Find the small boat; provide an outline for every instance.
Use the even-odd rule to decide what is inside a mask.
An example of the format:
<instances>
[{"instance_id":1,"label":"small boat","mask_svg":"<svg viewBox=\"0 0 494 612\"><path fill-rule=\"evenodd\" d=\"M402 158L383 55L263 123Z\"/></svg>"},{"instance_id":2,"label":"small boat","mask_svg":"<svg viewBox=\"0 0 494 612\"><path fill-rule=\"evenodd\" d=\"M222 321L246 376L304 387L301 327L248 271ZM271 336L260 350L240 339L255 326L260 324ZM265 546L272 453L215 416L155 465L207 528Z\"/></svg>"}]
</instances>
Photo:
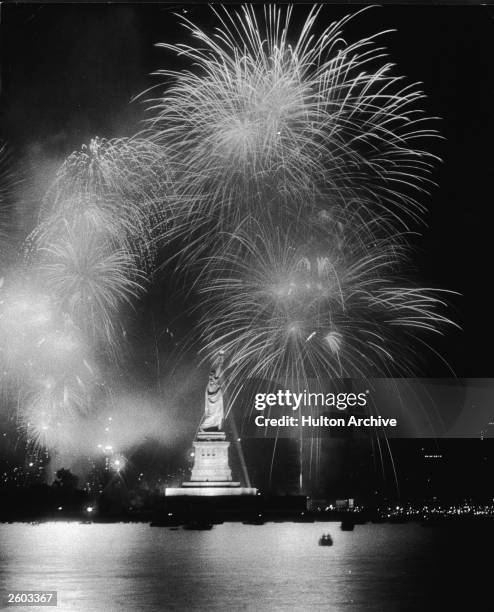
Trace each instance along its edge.
<instances>
[{"instance_id":1,"label":"small boat","mask_svg":"<svg viewBox=\"0 0 494 612\"><path fill-rule=\"evenodd\" d=\"M319 539L319 543L318 541L319 546L332 546L333 544L333 540L330 534L323 534Z\"/></svg>"},{"instance_id":2,"label":"small boat","mask_svg":"<svg viewBox=\"0 0 494 612\"><path fill-rule=\"evenodd\" d=\"M341 521L340 529L343 531L353 531L354 529L355 524L353 520L345 519Z\"/></svg>"}]
</instances>

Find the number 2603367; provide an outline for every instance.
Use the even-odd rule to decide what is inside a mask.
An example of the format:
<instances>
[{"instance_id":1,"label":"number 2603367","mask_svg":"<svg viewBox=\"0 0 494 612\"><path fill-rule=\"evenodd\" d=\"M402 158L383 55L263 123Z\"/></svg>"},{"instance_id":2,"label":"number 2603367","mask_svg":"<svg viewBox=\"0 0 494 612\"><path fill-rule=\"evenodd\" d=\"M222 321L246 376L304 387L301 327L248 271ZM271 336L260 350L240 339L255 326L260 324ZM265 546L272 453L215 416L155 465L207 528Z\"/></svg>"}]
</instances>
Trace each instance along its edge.
<instances>
[{"instance_id":1,"label":"number 2603367","mask_svg":"<svg viewBox=\"0 0 494 612\"><path fill-rule=\"evenodd\" d=\"M6 602L7 606L30 606L28 605L37 606L57 606L57 591L11 591L7 593Z\"/></svg>"}]
</instances>

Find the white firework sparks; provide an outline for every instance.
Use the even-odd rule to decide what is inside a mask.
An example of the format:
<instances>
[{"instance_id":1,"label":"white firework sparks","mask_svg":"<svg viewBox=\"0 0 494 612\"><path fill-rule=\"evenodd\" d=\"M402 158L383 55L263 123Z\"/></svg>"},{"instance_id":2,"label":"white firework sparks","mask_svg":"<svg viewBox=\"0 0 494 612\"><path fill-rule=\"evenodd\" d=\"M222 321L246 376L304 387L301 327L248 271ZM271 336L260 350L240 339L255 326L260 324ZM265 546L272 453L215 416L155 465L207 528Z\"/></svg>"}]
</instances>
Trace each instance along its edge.
<instances>
[{"instance_id":1,"label":"white firework sparks","mask_svg":"<svg viewBox=\"0 0 494 612\"><path fill-rule=\"evenodd\" d=\"M380 33L347 45L342 33L350 17L331 24L319 35L314 30L320 9L313 8L298 33L292 23L292 9L267 5L262 13L256 7L244 6L240 11L214 10L219 23L213 36L183 18L195 44L159 44L189 61L193 69L179 71L161 70L157 74L173 81L161 96L151 100L150 136L167 147L173 162L180 214L191 222L183 224L188 243L183 252L191 259L220 239L216 227L225 230L224 238L253 219L266 222L307 224L323 200L329 209L358 212L366 224L377 218L374 229L387 227L388 235L407 226L407 220L417 219L424 209L415 196L426 188L434 156L420 144L436 134L418 105L423 95L417 85L403 85L402 79L394 74L383 49L377 43ZM190 227L197 229L202 238L191 244Z\"/></svg>"}]
</instances>

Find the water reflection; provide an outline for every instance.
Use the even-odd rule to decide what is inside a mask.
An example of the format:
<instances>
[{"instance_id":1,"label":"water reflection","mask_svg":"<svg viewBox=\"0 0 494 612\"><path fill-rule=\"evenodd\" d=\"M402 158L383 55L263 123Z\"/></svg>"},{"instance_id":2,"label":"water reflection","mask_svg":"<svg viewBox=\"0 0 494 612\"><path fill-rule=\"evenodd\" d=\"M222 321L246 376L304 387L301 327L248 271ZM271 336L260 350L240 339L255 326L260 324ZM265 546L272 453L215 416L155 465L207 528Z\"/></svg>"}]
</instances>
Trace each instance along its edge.
<instances>
[{"instance_id":1,"label":"water reflection","mask_svg":"<svg viewBox=\"0 0 494 612\"><path fill-rule=\"evenodd\" d=\"M336 524L268 524L261 526L226 524L217 526L211 531L187 531L152 528L144 524L88 524L52 523L35 526L20 524L0 525L1 556L0 567L1 589L45 589L58 591L59 610L84 612L184 610L299 610L364 611L425 610L432 605L429 592L440 571L433 553L436 549L434 532L415 525L359 525L354 532L341 532ZM318 539L323 531L333 533L334 547L318 547Z\"/></svg>"}]
</instances>

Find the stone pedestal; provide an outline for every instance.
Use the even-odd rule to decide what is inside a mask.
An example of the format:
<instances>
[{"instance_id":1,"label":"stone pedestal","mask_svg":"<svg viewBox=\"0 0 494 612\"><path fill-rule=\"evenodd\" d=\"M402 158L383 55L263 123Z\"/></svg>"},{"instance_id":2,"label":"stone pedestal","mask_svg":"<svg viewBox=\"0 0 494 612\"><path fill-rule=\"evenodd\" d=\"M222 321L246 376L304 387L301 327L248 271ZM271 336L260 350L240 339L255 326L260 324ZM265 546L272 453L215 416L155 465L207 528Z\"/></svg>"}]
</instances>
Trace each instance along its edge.
<instances>
[{"instance_id":1,"label":"stone pedestal","mask_svg":"<svg viewBox=\"0 0 494 612\"><path fill-rule=\"evenodd\" d=\"M185 486L197 486L197 484L214 483L224 483L228 486L236 485L239 486L239 483L232 483L232 477L228 459L228 450L231 442L226 441L226 436L224 432L200 432L193 443L194 449L194 464L191 475L191 481L182 484Z\"/></svg>"},{"instance_id":2,"label":"stone pedestal","mask_svg":"<svg viewBox=\"0 0 494 612\"><path fill-rule=\"evenodd\" d=\"M258 489L241 487L239 482L233 481L229 464L228 451L230 444L226 439L226 433L219 431L205 432L201 431L197 435L196 439L193 443L194 449L194 462L190 481L183 482L182 487L165 488L165 496L212 496L235 495L256 495Z\"/></svg>"}]
</instances>

